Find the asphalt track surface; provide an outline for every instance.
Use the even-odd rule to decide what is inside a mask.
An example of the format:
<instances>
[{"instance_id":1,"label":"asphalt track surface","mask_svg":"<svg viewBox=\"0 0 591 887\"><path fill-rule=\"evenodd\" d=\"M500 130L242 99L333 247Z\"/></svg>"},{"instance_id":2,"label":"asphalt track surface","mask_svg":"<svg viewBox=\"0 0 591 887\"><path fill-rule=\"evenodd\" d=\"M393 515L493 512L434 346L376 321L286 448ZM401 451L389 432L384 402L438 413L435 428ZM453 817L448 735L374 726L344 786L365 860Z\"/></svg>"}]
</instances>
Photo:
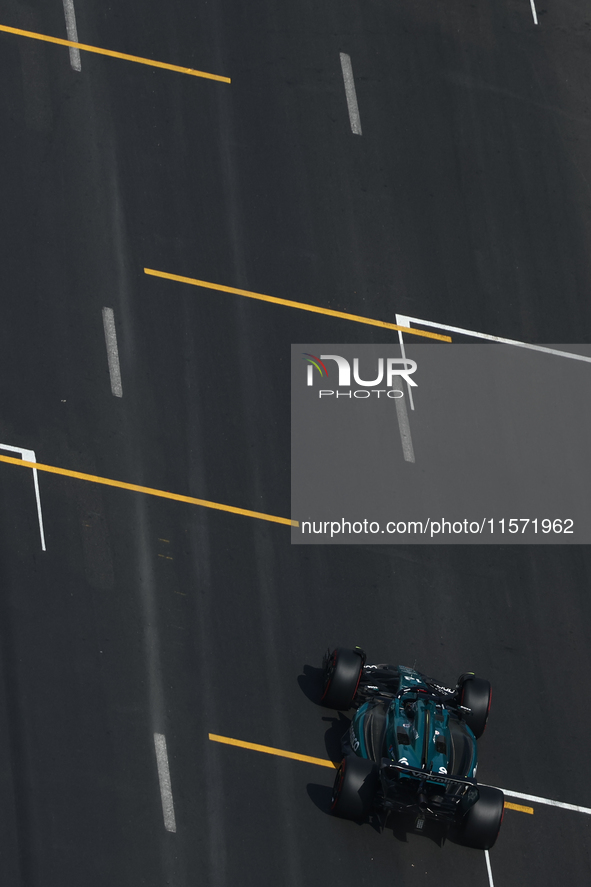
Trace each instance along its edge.
<instances>
[{"instance_id":1,"label":"asphalt track surface","mask_svg":"<svg viewBox=\"0 0 591 887\"><path fill-rule=\"evenodd\" d=\"M231 77L230 85L82 52L80 73L71 69L67 48L0 33L2 320L0 327L0 443L34 450L38 462L286 517L290 516L289 351L291 342L390 342L394 333L146 276L145 267L390 321L399 313L537 343L591 342L590 12L582 1L539 7L535 26L529 2L326 2L94 3L75 2L80 42ZM287 526L46 473L38 475L47 550L42 552L31 470L0 464L0 862L3 884L27 887L62 885L356 885L491 884L483 853L428 837L336 821L327 811L333 772L328 768L213 742L210 733L336 761L338 735L347 723L314 703L318 667L327 645L363 644L371 660L408 663L449 683L466 669L490 678L495 690L490 724L482 740L479 780L515 791L591 807L591 714L588 698L591 557L587 547L291 547ZM490 860L495 886L590 882L591 816L533 803L534 815L509 810ZM0 24L65 38L63 4L5 0ZM164 827L153 734L166 736L176 831ZM123 397L112 395L101 313L106 305L115 313ZM341 51L351 58L363 135L351 133L340 63Z\"/></svg>"}]
</instances>

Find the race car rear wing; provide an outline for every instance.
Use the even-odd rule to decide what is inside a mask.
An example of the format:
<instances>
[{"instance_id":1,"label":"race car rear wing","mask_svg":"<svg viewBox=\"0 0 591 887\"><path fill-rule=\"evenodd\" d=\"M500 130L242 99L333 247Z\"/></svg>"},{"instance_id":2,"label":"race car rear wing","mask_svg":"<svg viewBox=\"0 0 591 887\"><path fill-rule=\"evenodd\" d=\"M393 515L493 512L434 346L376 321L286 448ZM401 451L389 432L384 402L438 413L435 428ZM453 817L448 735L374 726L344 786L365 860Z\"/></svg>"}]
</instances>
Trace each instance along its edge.
<instances>
[{"instance_id":1,"label":"race car rear wing","mask_svg":"<svg viewBox=\"0 0 591 887\"><path fill-rule=\"evenodd\" d=\"M423 769L414 768L407 765L397 764L386 758L382 758L380 766L380 774L388 775L385 771L393 771L401 775L413 778L443 785L450 785L470 787L476 787L478 782L474 779L450 776L438 773L433 773Z\"/></svg>"}]
</instances>

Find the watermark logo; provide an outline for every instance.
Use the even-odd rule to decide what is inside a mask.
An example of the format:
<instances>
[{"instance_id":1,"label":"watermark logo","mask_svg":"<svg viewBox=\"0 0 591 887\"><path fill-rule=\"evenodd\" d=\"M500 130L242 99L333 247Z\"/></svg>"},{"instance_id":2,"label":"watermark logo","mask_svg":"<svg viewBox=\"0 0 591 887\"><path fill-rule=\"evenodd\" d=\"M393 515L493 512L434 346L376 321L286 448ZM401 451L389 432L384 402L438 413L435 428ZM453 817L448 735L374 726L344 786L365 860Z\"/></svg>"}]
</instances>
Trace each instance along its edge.
<instances>
[{"instance_id":1,"label":"watermark logo","mask_svg":"<svg viewBox=\"0 0 591 887\"><path fill-rule=\"evenodd\" d=\"M303 359L307 361L308 365L307 370L307 386L313 386L313 373L315 367L323 378L329 375L326 367L320 358L310 353L303 352L304 357Z\"/></svg>"},{"instance_id":2,"label":"watermark logo","mask_svg":"<svg viewBox=\"0 0 591 887\"><path fill-rule=\"evenodd\" d=\"M315 378L314 367L319 371L322 380L329 375L324 361L332 361L336 363L338 372L338 387L351 389L352 381L361 388L354 391L344 391L323 389L319 389L319 397L355 397L359 399L370 398L373 393L378 397L382 394L395 399L404 397L403 391L393 386L404 380L409 387L418 387L412 376L417 370L417 362L407 358L379 358L377 364L377 375L371 380L361 378L359 358L353 358L352 363L345 357L335 354L322 354L318 357L303 352L308 363L307 372L307 387L313 387ZM383 383L387 387L379 388Z\"/></svg>"}]
</instances>

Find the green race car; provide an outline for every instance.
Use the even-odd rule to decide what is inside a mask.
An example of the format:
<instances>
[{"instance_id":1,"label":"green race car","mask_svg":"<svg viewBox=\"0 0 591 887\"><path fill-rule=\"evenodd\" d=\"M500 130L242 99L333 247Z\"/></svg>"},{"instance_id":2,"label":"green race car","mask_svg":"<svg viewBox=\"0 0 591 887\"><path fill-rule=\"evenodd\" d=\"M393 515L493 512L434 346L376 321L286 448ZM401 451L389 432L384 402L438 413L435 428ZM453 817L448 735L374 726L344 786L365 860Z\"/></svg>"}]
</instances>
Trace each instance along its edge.
<instances>
[{"instance_id":1,"label":"green race car","mask_svg":"<svg viewBox=\"0 0 591 887\"><path fill-rule=\"evenodd\" d=\"M333 814L360 821L373 812L384 827L390 812L414 816L415 828L422 830L427 820L432 820L453 831L463 844L485 850L492 848L499 833L504 811L504 795L499 789L477 784L477 740L484 732L490 708L491 690L489 682L467 673L460 676L455 688L446 688L410 667L366 664L366 653L359 647L352 649L338 648L324 656L322 705L342 711L357 708L350 726L342 740L343 760L336 776L331 805Z\"/></svg>"}]
</instances>

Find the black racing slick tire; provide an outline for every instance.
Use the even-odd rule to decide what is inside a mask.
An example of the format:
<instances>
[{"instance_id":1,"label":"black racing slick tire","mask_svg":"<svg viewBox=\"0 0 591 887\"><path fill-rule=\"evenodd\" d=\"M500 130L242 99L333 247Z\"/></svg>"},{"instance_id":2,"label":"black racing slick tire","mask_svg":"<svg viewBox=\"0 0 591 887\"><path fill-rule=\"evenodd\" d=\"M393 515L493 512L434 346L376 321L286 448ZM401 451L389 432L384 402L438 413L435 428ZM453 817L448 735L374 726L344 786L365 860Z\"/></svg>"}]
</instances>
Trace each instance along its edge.
<instances>
[{"instance_id":1,"label":"black racing slick tire","mask_svg":"<svg viewBox=\"0 0 591 887\"><path fill-rule=\"evenodd\" d=\"M366 818L372 806L378 783L378 769L375 762L360 758L353 753L344 757L335 779L331 803L331 812L338 817L354 820L362 820Z\"/></svg>"},{"instance_id":2,"label":"black racing slick tire","mask_svg":"<svg viewBox=\"0 0 591 887\"><path fill-rule=\"evenodd\" d=\"M323 692L321 698L321 703L329 708L342 711L348 711L352 706L359 683L363 667L364 657L362 652L344 648L336 648L328 658L325 668Z\"/></svg>"},{"instance_id":3,"label":"black racing slick tire","mask_svg":"<svg viewBox=\"0 0 591 887\"><path fill-rule=\"evenodd\" d=\"M463 675L460 680L459 704L472 710L470 714L462 714L462 716L478 740L485 730L489 714L492 695L492 688L488 681L469 675Z\"/></svg>"},{"instance_id":4,"label":"black racing slick tire","mask_svg":"<svg viewBox=\"0 0 591 887\"><path fill-rule=\"evenodd\" d=\"M498 789L486 786L479 786L479 799L466 813L460 825L459 836L462 844L481 850L490 850L494 845L499 833L504 813L504 793Z\"/></svg>"}]
</instances>

